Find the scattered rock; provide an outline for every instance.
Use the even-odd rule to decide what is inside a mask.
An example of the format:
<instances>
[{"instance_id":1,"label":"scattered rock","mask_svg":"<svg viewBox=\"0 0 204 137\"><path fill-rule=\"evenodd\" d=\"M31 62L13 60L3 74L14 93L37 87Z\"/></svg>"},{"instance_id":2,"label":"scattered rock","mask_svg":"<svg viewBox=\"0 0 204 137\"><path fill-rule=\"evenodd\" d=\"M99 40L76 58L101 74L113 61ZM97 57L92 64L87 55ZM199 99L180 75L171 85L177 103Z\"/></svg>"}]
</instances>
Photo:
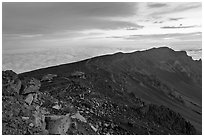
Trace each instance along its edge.
<instances>
[{"instance_id":1,"label":"scattered rock","mask_svg":"<svg viewBox=\"0 0 204 137\"><path fill-rule=\"evenodd\" d=\"M2 122L4 134L48 134L55 135L78 134L128 134L145 134L150 133L149 130L153 125L156 132L150 134L164 134L168 133L181 134L195 134L195 129L190 123L185 121L178 113L175 113L166 107L161 107L154 105L144 104L144 102L132 94L126 96L133 106L122 102L118 103L106 96L104 96L91 86L83 86L87 83L80 83L64 80L60 83L51 83L43 82L42 88L42 92L38 92L41 86L41 82L35 78L23 80L18 79L17 74L10 72L7 79L5 73L3 78L7 80L9 84L4 84L3 88L9 85L16 84L16 81L22 81L23 85L21 94L17 94L16 96L2 96L3 102L2 104L3 108L3 115ZM85 78L85 72L79 72L71 76L79 78ZM51 74L47 78L45 76L41 81L48 80L52 80ZM159 85L157 81L149 81L155 85ZM174 93L172 96L179 98L179 94ZM4 88L10 92L15 92L9 88ZM118 101L121 98L114 98ZM61 85L56 88L56 84ZM86 94L91 92L95 94ZM136 128L139 131L135 132ZM21 88L14 88L19 90ZM122 126L119 124L124 123ZM80 80L83 82L86 80ZM143 128L144 124L146 128ZM132 130L128 129L132 128Z\"/></svg>"},{"instance_id":2,"label":"scattered rock","mask_svg":"<svg viewBox=\"0 0 204 137\"><path fill-rule=\"evenodd\" d=\"M9 96L15 95L20 93L19 92L21 88L21 84L22 84L20 79L19 79L17 74L11 70L6 70L8 71L3 71L2 74L2 81L3 79L2 84L3 88L2 91L2 95Z\"/></svg>"},{"instance_id":3,"label":"scattered rock","mask_svg":"<svg viewBox=\"0 0 204 137\"><path fill-rule=\"evenodd\" d=\"M34 94L33 98L33 102L38 103L36 104L40 104L39 100L38 99L38 94Z\"/></svg>"},{"instance_id":4,"label":"scattered rock","mask_svg":"<svg viewBox=\"0 0 204 137\"><path fill-rule=\"evenodd\" d=\"M30 123L29 126L32 127L35 125L32 123Z\"/></svg>"},{"instance_id":5,"label":"scattered rock","mask_svg":"<svg viewBox=\"0 0 204 137\"><path fill-rule=\"evenodd\" d=\"M36 112L35 110L33 115L34 117L34 121L33 122L36 128L37 127L38 127L42 129L43 130L45 130L45 118L44 113L43 115L38 107L37 106Z\"/></svg>"},{"instance_id":6,"label":"scattered rock","mask_svg":"<svg viewBox=\"0 0 204 137\"><path fill-rule=\"evenodd\" d=\"M28 120L30 118L28 117L22 117L23 120Z\"/></svg>"},{"instance_id":7,"label":"scattered rock","mask_svg":"<svg viewBox=\"0 0 204 137\"><path fill-rule=\"evenodd\" d=\"M90 126L96 133L98 129L94 127L91 123L89 123Z\"/></svg>"},{"instance_id":8,"label":"scattered rock","mask_svg":"<svg viewBox=\"0 0 204 137\"><path fill-rule=\"evenodd\" d=\"M72 73L71 76L71 77L76 78L80 78L85 79L85 73L80 71L76 71Z\"/></svg>"},{"instance_id":9,"label":"scattered rock","mask_svg":"<svg viewBox=\"0 0 204 137\"><path fill-rule=\"evenodd\" d=\"M41 85L40 81L34 78L33 78L23 81L23 86L24 88L21 92L21 94L25 95L24 94L34 93L38 92L41 86Z\"/></svg>"},{"instance_id":10,"label":"scattered rock","mask_svg":"<svg viewBox=\"0 0 204 137\"><path fill-rule=\"evenodd\" d=\"M59 110L61 109L61 105L56 104L56 105L51 108L53 108Z\"/></svg>"},{"instance_id":11,"label":"scattered rock","mask_svg":"<svg viewBox=\"0 0 204 137\"><path fill-rule=\"evenodd\" d=\"M58 77L57 76L56 74L46 74L48 75L44 75L41 80L42 81L51 81L54 77Z\"/></svg>"},{"instance_id":12,"label":"scattered rock","mask_svg":"<svg viewBox=\"0 0 204 137\"><path fill-rule=\"evenodd\" d=\"M15 72L14 72L11 70L5 70L7 71L2 71L2 77L3 83L2 81L3 86L8 84L12 82L19 77L18 76Z\"/></svg>"}]
</instances>

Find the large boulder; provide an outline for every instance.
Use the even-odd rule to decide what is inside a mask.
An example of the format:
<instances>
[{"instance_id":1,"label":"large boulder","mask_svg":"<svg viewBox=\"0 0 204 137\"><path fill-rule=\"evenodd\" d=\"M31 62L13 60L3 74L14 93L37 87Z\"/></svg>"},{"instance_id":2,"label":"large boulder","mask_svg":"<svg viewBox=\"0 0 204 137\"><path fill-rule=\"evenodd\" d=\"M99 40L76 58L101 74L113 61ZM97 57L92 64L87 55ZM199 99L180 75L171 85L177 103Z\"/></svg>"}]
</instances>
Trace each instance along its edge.
<instances>
[{"instance_id":1,"label":"large boulder","mask_svg":"<svg viewBox=\"0 0 204 137\"><path fill-rule=\"evenodd\" d=\"M71 123L71 119L69 115L60 116L52 115L54 116L49 116L45 117L46 126L49 133L49 134L54 135L66 135L66 131L67 132L69 128Z\"/></svg>"}]
</instances>

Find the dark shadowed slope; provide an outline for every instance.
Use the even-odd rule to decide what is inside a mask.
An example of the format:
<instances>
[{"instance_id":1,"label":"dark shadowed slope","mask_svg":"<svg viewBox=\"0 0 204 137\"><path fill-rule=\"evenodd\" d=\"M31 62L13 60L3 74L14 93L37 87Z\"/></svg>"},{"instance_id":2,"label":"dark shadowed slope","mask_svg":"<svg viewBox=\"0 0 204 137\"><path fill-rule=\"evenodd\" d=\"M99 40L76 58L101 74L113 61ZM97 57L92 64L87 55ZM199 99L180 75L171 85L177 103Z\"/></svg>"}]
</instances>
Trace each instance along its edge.
<instances>
[{"instance_id":1,"label":"dark shadowed slope","mask_svg":"<svg viewBox=\"0 0 204 137\"><path fill-rule=\"evenodd\" d=\"M138 98L149 104L162 105L178 113L193 125L195 126L197 133L201 134L202 120L202 65L201 61L196 61L187 55L185 51L175 51L166 47L154 48L149 50L130 53L117 53L112 55L108 55L96 57L73 63L56 66L37 70L20 74L19 76L22 80L25 77L33 77L39 79L48 74L56 74L58 79L56 81L49 83L42 83L40 91L44 92L45 91L59 92L60 87L64 80L62 80L60 85L60 78L70 79L71 74L75 72L83 72L85 75L85 80L81 80L81 78L76 78L72 80L91 89L102 97L107 97L115 103L124 104L128 106L135 106L131 98ZM156 114L150 111L144 114L145 119L149 119L150 121L157 116L162 118L163 112L168 113L159 107L159 112ZM173 134L182 133L186 134L186 132L174 132L173 127L164 126L169 124L164 122L166 124L159 123L159 125L164 127L166 132L165 134L169 133ZM134 123L128 123L131 125L134 127ZM142 129L139 134L143 134ZM159 134L159 132L155 132L154 134ZM125 123L121 124L125 126ZM133 130L131 127L129 130Z\"/></svg>"}]
</instances>

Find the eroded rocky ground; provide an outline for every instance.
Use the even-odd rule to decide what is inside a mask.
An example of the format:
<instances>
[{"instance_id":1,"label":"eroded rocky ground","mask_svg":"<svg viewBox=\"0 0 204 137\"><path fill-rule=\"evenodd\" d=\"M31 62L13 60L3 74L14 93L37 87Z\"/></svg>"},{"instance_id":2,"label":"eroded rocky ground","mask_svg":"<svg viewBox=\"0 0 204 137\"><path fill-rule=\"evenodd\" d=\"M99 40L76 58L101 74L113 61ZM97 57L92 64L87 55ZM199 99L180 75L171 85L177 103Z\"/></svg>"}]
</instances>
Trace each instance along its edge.
<instances>
[{"instance_id":1,"label":"eroded rocky ground","mask_svg":"<svg viewBox=\"0 0 204 137\"><path fill-rule=\"evenodd\" d=\"M2 71L3 78L2 105L2 130L3 134L12 135L23 135L27 134L31 135L38 134L36 135L47 134L57 134L62 135L71 134L75 135L82 134L110 135L115 134L141 134L196 134L196 131L194 127L190 122L186 120L178 113L165 106L161 106L145 102L133 94L125 92L122 92L122 88L118 90L110 84L101 85L104 83L111 83L107 79L97 86L93 82L93 76L84 72L75 71L65 76L54 74L46 74L39 78L27 77L19 77L14 71ZM103 92L96 90L102 86L105 92Z\"/></svg>"}]
</instances>

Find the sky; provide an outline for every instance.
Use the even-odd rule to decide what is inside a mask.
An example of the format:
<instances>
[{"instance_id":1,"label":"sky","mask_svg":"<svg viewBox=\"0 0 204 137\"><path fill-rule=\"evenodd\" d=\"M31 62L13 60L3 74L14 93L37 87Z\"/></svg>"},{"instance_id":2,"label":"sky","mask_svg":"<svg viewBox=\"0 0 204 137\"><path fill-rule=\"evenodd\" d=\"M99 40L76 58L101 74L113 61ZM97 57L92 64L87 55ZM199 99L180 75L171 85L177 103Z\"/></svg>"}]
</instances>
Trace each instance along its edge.
<instances>
[{"instance_id":1,"label":"sky","mask_svg":"<svg viewBox=\"0 0 204 137\"><path fill-rule=\"evenodd\" d=\"M167 46L172 48L175 50L186 50L188 54L194 58L192 59L200 59L202 52L202 3L194 2L174 2L156 3L152 2L146 3L139 2L129 3L124 2L120 3L100 2L93 3L89 2L82 3L84 2L73 3L69 2L49 3L41 3L31 2L27 3L13 2L4 2L2 6L2 56L3 70L7 69L11 69L19 73L44 67L77 61L95 56L118 52L118 51L127 52L131 52L137 50L149 49L155 47Z\"/></svg>"}]
</instances>

